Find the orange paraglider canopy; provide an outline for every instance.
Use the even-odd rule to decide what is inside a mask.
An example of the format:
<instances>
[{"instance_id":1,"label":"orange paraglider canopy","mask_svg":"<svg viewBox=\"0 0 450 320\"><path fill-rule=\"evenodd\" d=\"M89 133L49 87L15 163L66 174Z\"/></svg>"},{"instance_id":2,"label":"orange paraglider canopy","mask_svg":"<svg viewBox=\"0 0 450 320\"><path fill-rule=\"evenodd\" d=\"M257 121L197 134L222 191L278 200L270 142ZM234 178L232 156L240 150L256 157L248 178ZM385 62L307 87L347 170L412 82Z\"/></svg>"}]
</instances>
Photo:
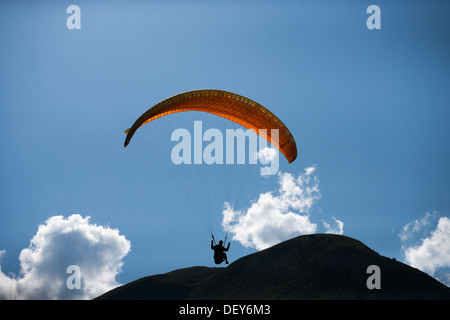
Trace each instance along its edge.
<instances>
[{"instance_id":1,"label":"orange paraglider canopy","mask_svg":"<svg viewBox=\"0 0 450 320\"><path fill-rule=\"evenodd\" d=\"M210 113L227 119L237 123L260 134L260 129L266 129L267 136L263 136L284 154L289 163L293 162L297 156L297 149L295 141L291 133L281 120L277 118L274 114L264 107L251 99L229 92L218 90L196 90L179 94L165 100L157 104L148 110L137 119L130 129L126 131L127 135L124 144L125 148L129 143L136 130L143 125L156 119L174 113L188 111L200 111ZM278 129L279 135L279 142L272 141L271 133L271 129Z\"/></svg>"}]
</instances>

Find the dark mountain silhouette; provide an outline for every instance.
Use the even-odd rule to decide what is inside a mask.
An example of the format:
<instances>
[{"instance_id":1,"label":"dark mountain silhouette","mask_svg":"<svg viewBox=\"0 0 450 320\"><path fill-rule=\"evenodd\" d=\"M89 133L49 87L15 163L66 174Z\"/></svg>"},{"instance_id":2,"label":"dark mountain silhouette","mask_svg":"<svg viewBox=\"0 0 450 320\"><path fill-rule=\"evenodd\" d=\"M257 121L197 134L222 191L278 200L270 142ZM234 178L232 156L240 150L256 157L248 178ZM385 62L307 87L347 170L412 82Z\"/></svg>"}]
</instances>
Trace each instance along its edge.
<instances>
[{"instance_id":1,"label":"dark mountain silhouette","mask_svg":"<svg viewBox=\"0 0 450 320\"><path fill-rule=\"evenodd\" d=\"M380 255L357 240L344 236L325 234L315 234L296 237L259 252L240 258L225 268L193 267L177 270L164 274L145 277L107 292L96 299L163 299L167 300L200 299L363 299L450 299L450 288L421 271L397 261ZM377 265L380 269L381 289L368 289L366 281L372 275L366 271L369 265Z\"/></svg>"}]
</instances>

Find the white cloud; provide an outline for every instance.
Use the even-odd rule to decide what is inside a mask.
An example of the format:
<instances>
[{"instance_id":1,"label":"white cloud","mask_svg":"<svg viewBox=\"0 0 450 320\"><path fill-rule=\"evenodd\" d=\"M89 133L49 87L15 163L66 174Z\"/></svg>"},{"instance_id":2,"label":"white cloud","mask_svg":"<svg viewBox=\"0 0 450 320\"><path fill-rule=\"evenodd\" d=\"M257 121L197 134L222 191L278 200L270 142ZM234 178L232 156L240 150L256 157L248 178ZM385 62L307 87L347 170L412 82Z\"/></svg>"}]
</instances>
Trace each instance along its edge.
<instances>
[{"instance_id":1,"label":"white cloud","mask_svg":"<svg viewBox=\"0 0 450 320\"><path fill-rule=\"evenodd\" d=\"M424 233L426 233L430 226L437 217L436 213L430 214L432 213L427 212L425 216L421 219L418 219L406 224L402 229L402 231L399 235L402 242L406 242L413 241L417 237Z\"/></svg>"},{"instance_id":2,"label":"white cloud","mask_svg":"<svg viewBox=\"0 0 450 320\"><path fill-rule=\"evenodd\" d=\"M263 164L267 164L275 160L278 152L277 149L269 147L263 147L265 148L261 148L257 153L256 151L256 156L255 158L260 160Z\"/></svg>"},{"instance_id":3,"label":"white cloud","mask_svg":"<svg viewBox=\"0 0 450 320\"><path fill-rule=\"evenodd\" d=\"M119 285L114 278L120 272L123 264L122 260L130 250L130 243L124 236L119 234L119 230L90 223L90 217L84 218L77 213L66 218L59 216L50 217L44 224L39 226L37 232L31 240L29 247L22 250L19 257L21 267L20 276L9 276L0 271L0 298L7 299L91 299ZM79 266L81 273L81 289L67 289L66 281L72 275L65 272L70 264Z\"/></svg>"},{"instance_id":4,"label":"white cloud","mask_svg":"<svg viewBox=\"0 0 450 320\"><path fill-rule=\"evenodd\" d=\"M427 213L423 219L413 221L405 226L399 236L403 244L402 249L405 259L408 264L430 274L439 280L449 285L450 273L450 219L446 217L440 217L434 230L424 235L424 230L428 228L432 225L433 217L436 217L436 214ZM414 241L419 235L421 236L420 240Z\"/></svg>"},{"instance_id":5,"label":"white cloud","mask_svg":"<svg viewBox=\"0 0 450 320\"><path fill-rule=\"evenodd\" d=\"M261 194L256 202L252 203L250 207L242 211L236 211L229 203L225 203L223 215L222 225L226 231L232 235L233 240L238 241L243 245L247 247L252 247L261 250L298 235L315 233L317 230L317 224L312 222L309 214L312 207L317 200L321 197L318 186L319 182L317 177L314 175L316 167L307 167L304 172L295 177L289 173L279 173L279 188L274 192L269 192ZM335 219L337 225L334 230L329 226L329 230L342 233L343 225L341 221Z\"/></svg>"},{"instance_id":6,"label":"white cloud","mask_svg":"<svg viewBox=\"0 0 450 320\"><path fill-rule=\"evenodd\" d=\"M322 222L326 230L326 233L342 235L343 234L343 230L344 224L343 222L339 220L334 217L332 217L334 224L334 226L328 223L324 220L322 220Z\"/></svg>"}]
</instances>

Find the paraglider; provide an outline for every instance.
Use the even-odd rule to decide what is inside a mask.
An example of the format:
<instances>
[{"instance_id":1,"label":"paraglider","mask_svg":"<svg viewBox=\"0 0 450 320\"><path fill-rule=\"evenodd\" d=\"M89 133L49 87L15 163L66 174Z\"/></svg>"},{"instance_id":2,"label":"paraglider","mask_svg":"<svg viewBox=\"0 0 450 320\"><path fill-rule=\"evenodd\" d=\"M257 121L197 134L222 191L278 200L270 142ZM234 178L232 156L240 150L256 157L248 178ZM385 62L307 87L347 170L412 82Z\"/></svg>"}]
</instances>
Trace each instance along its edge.
<instances>
[{"instance_id":1,"label":"paraglider","mask_svg":"<svg viewBox=\"0 0 450 320\"><path fill-rule=\"evenodd\" d=\"M211 249L214 250L214 258L215 264L221 264L224 260L227 265L229 263L225 252L229 250L230 246L230 242L226 248L224 246L224 241L220 240L218 244L215 244L215 240L213 235L210 236L212 236L211 245ZM226 237L225 240L226 242Z\"/></svg>"},{"instance_id":2,"label":"paraglider","mask_svg":"<svg viewBox=\"0 0 450 320\"><path fill-rule=\"evenodd\" d=\"M293 136L284 123L270 111L258 103L240 95L220 90L207 89L203 90L196 90L178 94L162 101L150 108L137 119L130 128L125 131L127 135L123 147L127 147L136 132L140 127L157 119L171 114L192 111L196 111L213 114L241 125L267 141L271 143L274 149L270 148L278 157L277 149L283 154L288 162L292 163L297 157L297 147ZM205 226L212 233L212 227L208 228L207 223L208 218L197 212L204 211L209 214L207 194L211 191L207 184L201 183L197 189L195 182L200 175L193 174L187 168L203 168L202 164L223 163L212 143L207 146L210 153L212 161L202 161L200 157L196 158L196 153L192 162L190 155L191 145L184 142L192 141L186 129L177 129L172 132L171 141L180 141L184 135L189 136L186 140L182 140L172 150L172 161L178 168L182 167L186 168L185 176L185 186L181 186L182 175L172 177L173 185L180 185L182 197L186 197L187 201ZM217 244L211 240L211 248L214 252L215 264L228 263L226 252L230 247L230 242L226 248L222 240ZM204 137L210 133L215 133L215 143L223 136L215 129L202 133L201 121L194 121L194 141L212 141L211 135L208 140ZM226 175L226 178L239 176L239 181L246 183L248 173L240 176L236 174ZM155 135L152 145L160 140L161 135ZM177 166L181 164L193 164L200 164L200 166ZM237 197L241 196L243 188L234 188L239 191ZM250 135L246 133L239 136L250 139ZM176 170L164 168L170 174ZM157 153L157 150L151 149L150 154ZM200 203L206 198L206 206ZM233 151L234 147L226 149L228 157L228 150ZM194 143L194 151L198 149ZM174 161L173 153L177 156ZM196 133L201 133L197 138ZM274 170L279 170L277 165ZM209 154L205 152L199 155ZM238 135L233 135L233 139ZM256 182L253 186L258 186Z\"/></svg>"}]
</instances>

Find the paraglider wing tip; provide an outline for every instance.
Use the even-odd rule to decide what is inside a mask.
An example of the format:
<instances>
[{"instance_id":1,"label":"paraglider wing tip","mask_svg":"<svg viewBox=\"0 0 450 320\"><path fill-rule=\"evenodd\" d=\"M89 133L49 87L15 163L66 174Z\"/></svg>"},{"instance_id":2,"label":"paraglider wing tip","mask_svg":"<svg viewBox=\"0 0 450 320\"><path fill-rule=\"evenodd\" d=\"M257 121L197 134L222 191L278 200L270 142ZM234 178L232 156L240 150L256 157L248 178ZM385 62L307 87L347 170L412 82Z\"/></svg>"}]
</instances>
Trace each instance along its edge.
<instances>
[{"instance_id":1,"label":"paraglider wing tip","mask_svg":"<svg viewBox=\"0 0 450 320\"><path fill-rule=\"evenodd\" d=\"M130 137L128 135L129 133L131 128L128 129L123 132L126 134L127 134L127 136L124 143L124 147L128 147L127 146L129 143Z\"/></svg>"},{"instance_id":2,"label":"paraglider wing tip","mask_svg":"<svg viewBox=\"0 0 450 320\"><path fill-rule=\"evenodd\" d=\"M290 163L294 162L296 160L297 156L297 154L295 154L295 156L288 162Z\"/></svg>"}]
</instances>

